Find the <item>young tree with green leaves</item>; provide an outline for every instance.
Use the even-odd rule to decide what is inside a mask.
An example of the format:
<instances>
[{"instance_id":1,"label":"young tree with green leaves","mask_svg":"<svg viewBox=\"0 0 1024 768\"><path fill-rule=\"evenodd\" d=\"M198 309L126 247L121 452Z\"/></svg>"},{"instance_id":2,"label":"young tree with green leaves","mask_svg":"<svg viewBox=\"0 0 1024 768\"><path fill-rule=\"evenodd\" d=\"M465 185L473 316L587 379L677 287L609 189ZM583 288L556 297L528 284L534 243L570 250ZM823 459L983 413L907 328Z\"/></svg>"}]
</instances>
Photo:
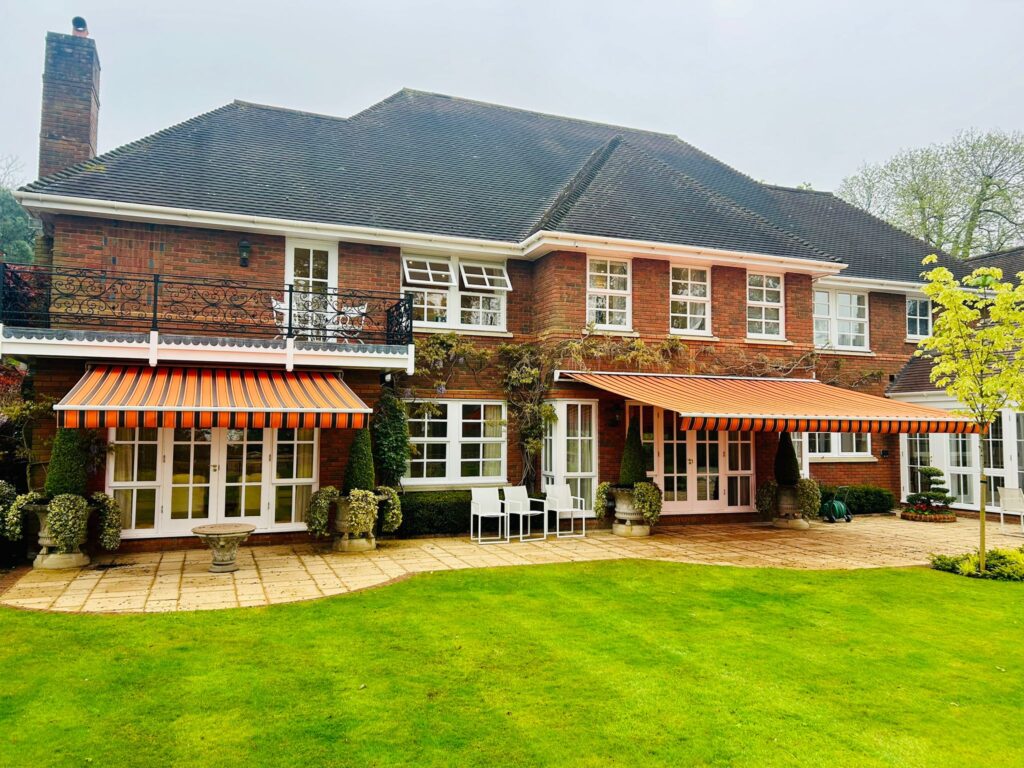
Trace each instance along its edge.
<instances>
[{"instance_id":1,"label":"young tree with green leaves","mask_svg":"<svg viewBox=\"0 0 1024 768\"><path fill-rule=\"evenodd\" d=\"M960 403L953 413L969 417L985 434L1004 407L1024 404L1024 329L1024 273L1018 274L1018 283L1004 281L1001 269L981 267L959 281L946 267L935 267L921 275L925 279L924 292L930 299L935 312L932 335L921 342L915 355L927 355L933 359L931 381ZM980 570L985 571L985 523L987 484L988 445L984 435L981 441L980 538ZM923 264L934 264L938 259L930 255Z\"/></svg>"}]
</instances>

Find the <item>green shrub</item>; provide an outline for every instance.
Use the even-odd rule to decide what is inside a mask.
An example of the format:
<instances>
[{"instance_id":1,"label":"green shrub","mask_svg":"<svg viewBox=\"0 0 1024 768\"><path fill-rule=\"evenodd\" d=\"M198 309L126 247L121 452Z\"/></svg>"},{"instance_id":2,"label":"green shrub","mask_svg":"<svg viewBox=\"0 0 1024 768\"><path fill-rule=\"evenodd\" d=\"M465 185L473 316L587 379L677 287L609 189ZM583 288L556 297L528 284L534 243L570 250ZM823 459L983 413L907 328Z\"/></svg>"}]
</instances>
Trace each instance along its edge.
<instances>
[{"instance_id":1,"label":"green shrub","mask_svg":"<svg viewBox=\"0 0 1024 768\"><path fill-rule=\"evenodd\" d=\"M401 501L398 494L393 487L381 486L376 489L378 500L378 516L381 522L381 532L386 533L395 533L402 524L402 510Z\"/></svg>"},{"instance_id":2,"label":"green shrub","mask_svg":"<svg viewBox=\"0 0 1024 768\"><path fill-rule=\"evenodd\" d=\"M108 551L114 551L119 548L121 540L122 523L120 506L116 499L109 495L98 491L92 495L91 499L98 512L100 533L99 534L99 543L102 548Z\"/></svg>"},{"instance_id":3,"label":"green shrub","mask_svg":"<svg viewBox=\"0 0 1024 768\"><path fill-rule=\"evenodd\" d=\"M780 433L774 464L774 479L779 486L795 487L800 479L800 467L790 433L786 432Z\"/></svg>"},{"instance_id":4,"label":"green shrub","mask_svg":"<svg viewBox=\"0 0 1024 768\"><path fill-rule=\"evenodd\" d=\"M1024 581L1024 547L1017 549L994 549L986 551L986 570L983 574L979 571L980 559L977 552L966 553L958 555L944 555L934 554L929 557L933 569L975 578L1020 582Z\"/></svg>"},{"instance_id":5,"label":"green shrub","mask_svg":"<svg viewBox=\"0 0 1024 768\"><path fill-rule=\"evenodd\" d=\"M306 511L305 520L309 533L315 538L324 537L328 535L329 516L331 505L337 501L340 495L338 489L333 486L323 486L311 495L309 505Z\"/></svg>"},{"instance_id":6,"label":"green shrub","mask_svg":"<svg viewBox=\"0 0 1024 768\"><path fill-rule=\"evenodd\" d=\"M59 552L65 554L69 554L79 551L80 544L85 540L89 510L88 502L83 497L73 494L61 494L52 498L48 505L47 525L49 529L50 536L54 541Z\"/></svg>"},{"instance_id":7,"label":"green shrub","mask_svg":"<svg viewBox=\"0 0 1024 768\"><path fill-rule=\"evenodd\" d=\"M639 420L633 419L628 428L620 466L619 485L625 487L633 487L638 483L648 481L644 459Z\"/></svg>"},{"instance_id":8,"label":"green shrub","mask_svg":"<svg viewBox=\"0 0 1024 768\"><path fill-rule=\"evenodd\" d=\"M345 473L341 495L350 496L352 491L356 490L373 491L376 486L374 479L374 471L371 439L369 430L361 429L357 433L351 446Z\"/></svg>"},{"instance_id":9,"label":"green shrub","mask_svg":"<svg viewBox=\"0 0 1024 768\"><path fill-rule=\"evenodd\" d=\"M765 519L770 519L774 517L777 511L778 489L778 484L773 480L768 480L757 489L755 496L755 507L758 513Z\"/></svg>"},{"instance_id":10,"label":"green shrub","mask_svg":"<svg viewBox=\"0 0 1024 768\"><path fill-rule=\"evenodd\" d=\"M44 487L46 495L52 498L61 495L74 495L81 496L85 495L88 479L88 458L82 430L74 429L59 429L54 439Z\"/></svg>"},{"instance_id":11,"label":"green shrub","mask_svg":"<svg viewBox=\"0 0 1024 768\"><path fill-rule=\"evenodd\" d=\"M392 387L387 386L382 388L371 422L372 442L373 452L381 486L397 487L406 471L410 455L410 449L407 406L395 393Z\"/></svg>"},{"instance_id":12,"label":"green shrub","mask_svg":"<svg viewBox=\"0 0 1024 768\"><path fill-rule=\"evenodd\" d=\"M32 504L37 504L45 501L45 495L39 492L32 491L16 497L10 504L3 515L2 524L4 537L12 541L17 541L22 538L23 530L24 506Z\"/></svg>"},{"instance_id":13,"label":"green shrub","mask_svg":"<svg viewBox=\"0 0 1024 768\"><path fill-rule=\"evenodd\" d=\"M447 491L406 492L401 495L402 515L402 522L398 530L398 535L404 537L437 534L461 534L469 531L470 523L470 505L471 495L469 491Z\"/></svg>"},{"instance_id":14,"label":"green shrub","mask_svg":"<svg viewBox=\"0 0 1024 768\"><path fill-rule=\"evenodd\" d=\"M606 519L610 511L609 509L611 498L612 484L608 482L599 483L595 492L594 507L595 515L598 520Z\"/></svg>"},{"instance_id":15,"label":"green shrub","mask_svg":"<svg viewBox=\"0 0 1024 768\"><path fill-rule=\"evenodd\" d=\"M945 483L945 473L939 468L928 466L916 469L921 476L924 490L918 493L908 495L907 502L914 507L916 512L926 513L934 509L943 509L956 500L953 496L949 495L949 490Z\"/></svg>"},{"instance_id":16,"label":"green shrub","mask_svg":"<svg viewBox=\"0 0 1024 768\"><path fill-rule=\"evenodd\" d=\"M648 525L653 525L659 520L662 508L663 500L662 492L655 484L646 481L635 484L633 491L633 503L635 510L641 514Z\"/></svg>"},{"instance_id":17,"label":"green shrub","mask_svg":"<svg viewBox=\"0 0 1024 768\"><path fill-rule=\"evenodd\" d=\"M799 511L804 518L812 519L820 516L821 498L821 491L817 482L808 478L801 478L797 484L797 503Z\"/></svg>"},{"instance_id":18,"label":"green shrub","mask_svg":"<svg viewBox=\"0 0 1024 768\"><path fill-rule=\"evenodd\" d=\"M846 494L846 502L849 512L854 515L888 513L892 511L896 503L894 495L886 489L871 485L850 485L847 493L839 494L841 499ZM821 484L821 504L836 499L837 487L824 484Z\"/></svg>"},{"instance_id":19,"label":"green shrub","mask_svg":"<svg viewBox=\"0 0 1024 768\"><path fill-rule=\"evenodd\" d=\"M378 496L372 491L357 489L353 489L348 496L347 523L348 533L355 536L371 535L376 525L378 514Z\"/></svg>"}]
</instances>

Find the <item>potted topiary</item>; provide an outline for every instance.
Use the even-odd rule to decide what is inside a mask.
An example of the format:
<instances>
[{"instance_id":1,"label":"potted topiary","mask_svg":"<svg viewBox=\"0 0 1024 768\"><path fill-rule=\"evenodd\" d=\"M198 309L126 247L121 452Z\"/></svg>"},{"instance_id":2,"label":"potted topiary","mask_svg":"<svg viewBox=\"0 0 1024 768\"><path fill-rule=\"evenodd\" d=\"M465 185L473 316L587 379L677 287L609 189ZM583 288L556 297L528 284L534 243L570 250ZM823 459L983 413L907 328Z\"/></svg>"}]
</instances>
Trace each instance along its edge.
<instances>
[{"instance_id":1,"label":"potted topiary","mask_svg":"<svg viewBox=\"0 0 1024 768\"><path fill-rule=\"evenodd\" d=\"M957 499L949 494L949 490L945 483L945 473L937 467L927 466L916 469L922 480L923 490L917 493L909 494L907 498L907 505L903 507L900 513L901 519L922 522L944 523L957 521L957 515L948 506Z\"/></svg>"},{"instance_id":2,"label":"potted topiary","mask_svg":"<svg viewBox=\"0 0 1024 768\"><path fill-rule=\"evenodd\" d=\"M660 489L648 480L644 460L638 420L633 420L628 428L620 466L619 482L611 486L602 485L602 489L607 488L614 501L614 514L613 533L621 536L636 537L649 535L653 524L659 519L662 506L662 497ZM606 506L598 500L595 506L595 516L603 518Z\"/></svg>"},{"instance_id":3,"label":"potted topiary","mask_svg":"<svg viewBox=\"0 0 1024 768\"><path fill-rule=\"evenodd\" d=\"M799 463L791 437L788 432L781 432L774 462L774 478L777 486L776 495L776 515L774 526L798 529L809 529L809 524L802 516L797 488L800 481L800 472Z\"/></svg>"},{"instance_id":4,"label":"potted topiary","mask_svg":"<svg viewBox=\"0 0 1024 768\"><path fill-rule=\"evenodd\" d=\"M341 494L337 502L336 530L341 536L334 541L334 550L342 552L366 551L376 548L375 530L378 508L378 498L375 492L374 471L371 438L368 429L358 430L351 447Z\"/></svg>"}]
</instances>

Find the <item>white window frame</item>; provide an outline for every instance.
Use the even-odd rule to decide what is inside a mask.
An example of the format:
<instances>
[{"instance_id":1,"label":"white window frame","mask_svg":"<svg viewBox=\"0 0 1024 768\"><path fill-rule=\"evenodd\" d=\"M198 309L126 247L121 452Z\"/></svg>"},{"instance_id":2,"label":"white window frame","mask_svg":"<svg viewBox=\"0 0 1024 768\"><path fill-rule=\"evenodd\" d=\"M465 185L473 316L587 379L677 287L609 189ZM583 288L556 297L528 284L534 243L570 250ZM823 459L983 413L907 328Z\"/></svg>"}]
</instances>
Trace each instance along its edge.
<instances>
[{"instance_id":1,"label":"white window frame","mask_svg":"<svg viewBox=\"0 0 1024 768\"><path fill-rule=\"evenodd\" d=\"M506 262L493 262L465 259L458 256L428 256L403 252L402 259L403 292L413 294L414 310L422 307L425 315L428 308L437 308L437 304L431 305L430 298L436 301L443 297L444 321L413 320L414 329L435 329L505 333L507 328L507 295L512 289ZM433 276L429 264L446 264L449 281L410 278L409 261L423 261L428 263L428 269ZM493 286L486 288L482 286L462 287L467 284L465 267L482 267L492 273L487 279ZM463 310L482 314L495 313L498 321L494 324L462 322ZM480 308L462 307L463 296L479 299ZM483 304L485 300L496 303L497 309L484 309ZM492 274L500 268L500 274ZM439 276L444 273L438 269Z\"/></svg>"},{"instance_id":2,"label":"white window frame","mask_svg":"<svg viewBox=\"0 0 1024 768\"><path fill-rule=\"evenodd\" d=\"M848 460L852 459L861 460L873 460L872 445L872 433L807 432L803 434L804 445L802 446L808 460L820 462ZM845 436L849 435L855 443L858 434L863 434L866 439L866 449L862 451L854 450L844 450L842 445ZM816 443L815 450L811 450L811 435L828 435L829 449L823 452ZM814 442L817 443L817 437Z\"/></svg>"},{"instance_id":3,"label":"white window frame","mask_svg":"<svg viewBox=\"0 0 1024 768\"><path fill-rule=\"evenodd\" d=\"M286 238L285 271L285 286L295 285L295 260L294 253L296 248L304 248L328 251L328 290L337 292L339 279L338 264L338 243L334 241L326 241L292 238Z\"/></svg>"},{"instance_id":4,"label":"white window frame","mask_svg":"<svg viewBox=\"0 0 1024 768\"><path fill-rule=\"evenodd\" d=\"M441 486L452 487L481 486L506 486L508 455L507 422L507 406L503 400L477 399L428 399L407 401L410 407L427 404L445 405L447 409L445 420L447 425L445 438L411 438L412 443L430 443L446 445L445 473L444 477L424 478L412 477L408 474L403 480L403 486L420 488ZM462 477L462 445L468 443L486 443L501 445L500 472L497 476L475 477ZM500 406L502 423L500 437L462 437L462 408L467 405Z\"/></svg>"},{"instance_id":5,"label":"white window frame","mask_svg":"<svg viewBox=\"0 0 1024 768\"><path fill-rule=\"evenodd\" d=\"M924 467L935 466L933 462L933 453L930 434L908 434L904 436L905 440L903 450L904 459L903 463L907 469L907 493L919 493L927 490L919 470ZM924 463L916 462L911 464L911 457L920 460L922 452L925 456Z\"/></svg>"},{"instance_id":6,"label":"white window frame","mask_svg":"<svg viewBox=\"0 0 1024 768\"><path fill-rule=\"evenodd\" d=\"M907 296L905 305L906 309L905 311L906 337L908 340L919 341L931 335L933 324L933 311L931 299L927 297L913 296ZM911 315L911 308L912 302L917 304L918 306L923 305L927 307L927 315L923 317L920 315ZM920 329L920 323L927 322L928 333L924 334L910 332L912 319Z\"/></svg>"},{"instance_id":7,"label":"white window frame","mask_svg":"<svg viewBox=\"0 0 1024 768\"><path fill-rule=\"evenodd\" d=\"M544 486L555 484L570 484L574 481L590 480L592 489L596 492L600 464L598 431L599 401L595 399L559 399L547 401L555 410L556 420L547 424L542 445L542 482ZM587 472L581 471L569 472L567 461L567 444L570 439L580 441L587 439L580 437L568 437L568 413L570 408L578 408L582 406L590 406L591 410L590 438L592 446L592 470ZM580 495L588 514L593 514L594 493Z\"/></svg>"},{"instance_id":8,"label":"white window frame","mask_svg":"<svg viewBox=\"0 0 1024 768\"><path fill-rule=\"evenodd\" d=\"M296 445L310 442L296 439L292 441L279 441L279 429L264 430L264 446L269 445L269 470L264 472L264 480L265 522L268 528L275 530L302 529L306 527L305 521L293 521L277 523L276 518L276 491L279 486L309 486L311 494L319 489L320 450L320 429L313 429L313 471L312 478L276 478L279 442L288 442ZM293 491L293 519L297 514L294 507L295 497Z\"/></svg>"},{"instance_id":9,"label":"white window frame","mask_svg":"<svg viewBox=\"0 0 1024 768\"><path fill-rule=\"evenodd\" d=\"M626 259L592 257L588 254L586 268L586 320L588 326L592 324L596 330L631 333L633 328L632 305L632 260ZM625 297L625 323L621 325L617 324L592 322L592 309L596 312L599 308L591 308L591 297ZM609 272L597 273L610 277L610 265L614 263L626 265L626 273L627 289L623 291L607 288L591 288L590 281L592 273L592 265L599 262L609 264ZM603 311L607 312L620 310L609 310L606 305Z\"/></svg>"},{"instance_id":10,"label":"white window frame","mask_svg":"<svg viewBox=\"0 0 1024 768\"><path fill-rule=\"evenodd\" d=\"M856 351L870 351L870 296L866 292L814 287L813 303L814 343L816 348ZM839 345L839 323L844 322L863 323L864 345ZM863 300L864 318L840 317L840 296L846 296L856 300ZM818 328L819 322L826 322L828 326L828 341L822 345L818 337L819 333ZM820 312L819 293L827 298L827 313Z\"/></svg>"},{"instance_id":11,"label":"white window frame","mask_svg":"<svg viewBox=\"0 0 1024 768\"><path fill-rule=\"evenodd\" d=\"M130 428L134 437L130 440L116 440L117 428L108 429L108 443L110 449L106 463L106 485L105 492L114 497L117 491L132 491L132 500L136 498L139 490L154 490L154 519L152 528L136 528L135 523L135 509L121 509L123 532L143 536L151 536L159 531L161 519L161 499L163 479L163 439L161 431L155 427L156 440L139 441L139 434L143 427ZM141 481L136 479L125 481L115 481L116 445L131 445L133 466L132 475L135 476L138 463L139 445L156 445L156 463L154 480ZM126 518L130 525L123 525Z\"/></svg>"},{"instance_id":12,"label":"white window frame","mask_svg":"<svg viewBox=\"0 0 1024 768\"><path fill-rule=\"evenodd\" d=\"M786 340L786 304L785 275L781 273L748 270L745 277L745 308L744 319L747 338L769 340ZM758 286L750 286L750 278L755 276L766 277L775 277L779 279L780 302L776 303L763 300L759 301L750 299L750 288L758 288ZM751 332L748 325L752 320L749 315L750 308L758 308L762 310L761 322L773 322L764 320L764 309L779 308L779 334L772 334ZM757 322L756 318L752 321Z\"/></svg>"},{"instance_id":13,"label":"white window frame","mask_svg":"<svg viewBox=\"0 0 1024 768\"><path fill-rule=\"evenodd\" d=\"M674 335L689 336L712 336L712 303L711 299L712 283L712 271L710 265L669 262L669 332ZM690 328L676 328L673 324L673 319L682 318L689 325L690 320L701 316L690 314L690 304L699 304L704 306L704 330L698 330ZM690 294L675 294L676 282L688 286L702 283L705 287L705 297L695 297ZM693 270L700 270L705 272L706 277L703 282L690 279ZM677 269L687 269L687 280L676 280L673 273ZM686 313L673 312L673 302L679 302L686 305Z\"/></svg>"}]
</instances>

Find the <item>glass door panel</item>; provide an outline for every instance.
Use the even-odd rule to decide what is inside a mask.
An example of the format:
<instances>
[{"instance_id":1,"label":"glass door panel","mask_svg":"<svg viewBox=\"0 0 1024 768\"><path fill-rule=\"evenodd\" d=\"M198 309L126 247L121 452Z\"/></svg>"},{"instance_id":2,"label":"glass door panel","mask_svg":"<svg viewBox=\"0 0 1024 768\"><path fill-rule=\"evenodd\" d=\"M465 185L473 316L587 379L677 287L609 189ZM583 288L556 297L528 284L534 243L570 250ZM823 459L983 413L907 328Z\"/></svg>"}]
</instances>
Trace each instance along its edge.
<instances>
[{"instance_id":1,"label":"glass door panel","mask_svg":"<svg viewBox=\"0 0 1024 768\"><path fill-rule=\"evenodd\" d=\"M685 503L688 499L688 474L690 468L688 434L678 428L678 419L674 413L662 411L662 440L661 485L666 503Z\"/></svg>"},{"instance_id":2,"label":"glass door panel","mask_svg":"<svg viewBox=\"0 0 1024 768\"><path fill-rule=\"evenodd\" d=\"M216 466L213 460L214 437L212 429L173 429L171 436L171 472L168 518L172 529L188 530L197 525L209 522L214 515L214 495L213 476Z\"/></svg>"},{"instance_id":3,"label":"glass door panel","mask_svg":"<svg viewBox=\"0 0 1024 768\"><path fill-rule=\"evenodd\" d=\"M716 507L720 496L719 432L701 430L695 433L695 502L698 507Z\"/></svg>"},{"instance_id":4,"label":"glass door panel","mask_svg":"<svg viewBox=\"0 0 1024 768\"><path fill-rule=\"evenodd\" d=\"M227 520L260 518L262 511L262 495L264 452L263 429L227 429L226 433L223 516Z\"/></svg>"}]
</instances>

